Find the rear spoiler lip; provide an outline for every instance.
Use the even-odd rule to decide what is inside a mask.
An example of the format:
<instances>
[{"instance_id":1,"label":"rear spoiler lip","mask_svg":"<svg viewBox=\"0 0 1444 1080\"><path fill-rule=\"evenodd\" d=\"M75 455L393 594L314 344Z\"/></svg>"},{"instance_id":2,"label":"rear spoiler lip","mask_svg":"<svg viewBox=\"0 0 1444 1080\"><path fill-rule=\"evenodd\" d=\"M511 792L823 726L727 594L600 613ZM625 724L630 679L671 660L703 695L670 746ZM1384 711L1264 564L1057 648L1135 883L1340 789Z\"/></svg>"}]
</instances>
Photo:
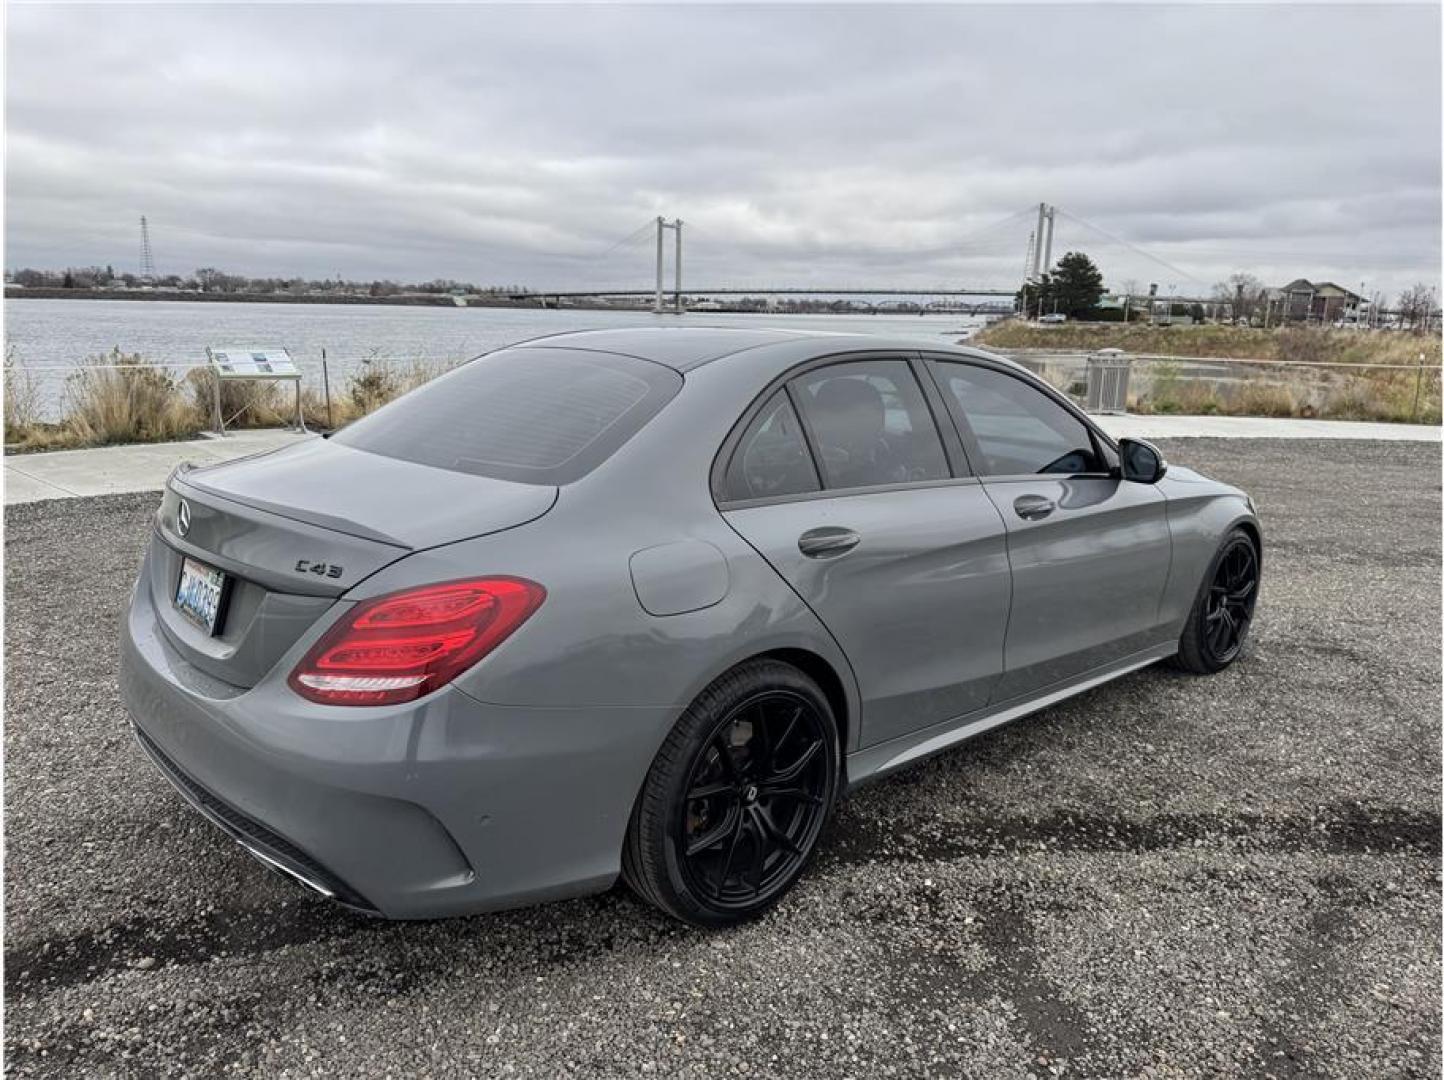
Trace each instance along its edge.
<instances>
[{"instance_id":1,"label":"rear spoiler lip","mask_svg":"<svg viewBox=\"0 0 1444 1080\"><path fill-rule=\"evenodd\" d=\"M415 550L413 546L391 536L349 520L292 506L273 503L261 499L239 497L231 492L205 484L193 475L178 469L167 483L179 494L184 494L187 489L195 493L329 530L338 533L396 548L399 553L409 553Z\"/></svg>"}]
</instances>

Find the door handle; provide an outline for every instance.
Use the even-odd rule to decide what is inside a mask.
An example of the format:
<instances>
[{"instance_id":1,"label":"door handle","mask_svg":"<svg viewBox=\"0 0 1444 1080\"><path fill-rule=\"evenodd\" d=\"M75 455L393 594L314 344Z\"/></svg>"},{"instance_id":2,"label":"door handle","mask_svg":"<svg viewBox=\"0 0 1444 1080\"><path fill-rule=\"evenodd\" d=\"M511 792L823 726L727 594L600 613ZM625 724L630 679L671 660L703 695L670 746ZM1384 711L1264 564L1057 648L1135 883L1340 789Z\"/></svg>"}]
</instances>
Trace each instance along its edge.
<instances>
[{"instance_id":1,"label":"door handle","mask_svg":"<svg viewBox=\"0 0 1444 1080\"><path fill-rule=\"evenodd\" d=\"M1048 516L1056 509L1056 504L1053 500L1037 495L1022 495L1015 500L1013 505L1016 513L1025 520L1039 520Z\"/></svg>"},{"instance_id":2,"label":"door handle","mask_svg":"<svg viewBox=\"0 0 1444 1080\"><path fill-rule=\"evenodd\" d=\"M839 556L849 551L859 543L861 538L859 534L849 529L840 527L818 527L803 533L798 541L798 547L803 555L813 558L826 558Z\"/></svg>"}]
</instances>

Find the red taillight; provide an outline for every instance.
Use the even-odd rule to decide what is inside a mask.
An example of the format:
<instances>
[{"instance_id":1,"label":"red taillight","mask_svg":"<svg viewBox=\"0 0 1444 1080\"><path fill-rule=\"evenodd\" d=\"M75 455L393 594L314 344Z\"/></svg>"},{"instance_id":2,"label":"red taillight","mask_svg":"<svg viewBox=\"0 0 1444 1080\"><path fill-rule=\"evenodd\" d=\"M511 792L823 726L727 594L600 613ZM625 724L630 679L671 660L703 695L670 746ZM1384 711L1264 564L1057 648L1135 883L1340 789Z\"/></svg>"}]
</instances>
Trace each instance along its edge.
<instances>
[{"instance_id":1,"label":"red taillight","mask_svg":"<svg viewBox=\"0 0 1444 1080\"><path fill-rule=\"evenodd\" d=\"M491 651L529 617L546 598L545 588L531 581L507 576L456 581L406 590L359 603L323 635L288 678L290 687L308 700L335 705L381 705L411 701L440 688Z\"/></svg>"}]
</instances>

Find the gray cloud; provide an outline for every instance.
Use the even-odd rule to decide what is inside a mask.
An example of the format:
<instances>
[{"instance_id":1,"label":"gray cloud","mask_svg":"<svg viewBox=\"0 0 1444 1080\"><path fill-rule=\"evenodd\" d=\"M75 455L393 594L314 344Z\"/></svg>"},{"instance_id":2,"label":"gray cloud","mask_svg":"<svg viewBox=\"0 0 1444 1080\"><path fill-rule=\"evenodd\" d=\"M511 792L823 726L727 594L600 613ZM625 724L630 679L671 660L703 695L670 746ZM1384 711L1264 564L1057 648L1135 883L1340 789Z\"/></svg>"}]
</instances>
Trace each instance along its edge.
<instances>
[{"instance_id":1,"label":"gray cloud","mask_svg":"<svg viewBox=\"0 0 1444 1080\"><path fill-rule=\"evenodd\" d=\"M247 273L462 279L543 286L647 284L651 270L646 242L612 246L654 214L687 220L687 275L694 284L826 283L1011 285L1021 273L1029 220L996 223L1042 199L1063 207L1054 254L1076 247L1092 252L1110 278L1194 285L1076 222L1093 222L1209 283L1240 267L1274 280L1306 275L1397 290L1415 280L1437 281L1440 256L1440 13L1438 7L733 7L191 6L13 6L9 9L6 262L9 266L99 262L134 268L139 214L149 215L163 272L214 264Z\"/></svg>"}]
</instances>

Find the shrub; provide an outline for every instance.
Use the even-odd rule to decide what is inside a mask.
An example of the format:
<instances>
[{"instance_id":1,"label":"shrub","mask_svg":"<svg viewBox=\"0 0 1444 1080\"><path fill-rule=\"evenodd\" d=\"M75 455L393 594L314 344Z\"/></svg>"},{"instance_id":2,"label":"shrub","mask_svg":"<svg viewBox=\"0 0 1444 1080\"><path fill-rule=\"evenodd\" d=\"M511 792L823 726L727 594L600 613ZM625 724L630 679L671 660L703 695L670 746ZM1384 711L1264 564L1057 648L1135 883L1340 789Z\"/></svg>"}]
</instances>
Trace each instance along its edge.
<instances>
[{"instance_id":1,"label":"shrub","mask_svg":"<svg viewBox=\"0 0 1444 1080\"><path fill-rule=\"evenodd\" d=\"M144 364L138 355L126 355L115 349L109 354L90 358L77 373L68 377L66 384L68 411L66 423L78 441L85 444L172 440L194 436L201 428L200 416L179 395L176 381L167 369Z\"/></svg>"},{"instance_id":2,"label":"shrub","mask_svg":"<svg viewBox=\"0 0 1444 1080\"><path fill-rule=\"evenodd\" d=\"M361 416L373 411L398 396L403 390L401 381L386 364L378 362L368 362L350 376L347 392L349 411L355 416Z\"/></svg>"},{"instance_id":3,"label":"shrub","mask_svg":"<svg viewBox=\"0 0 1444 1080\"><path fill-rule=\"evenodd\" d=\"M1228 411L1235 415L1271 417L1292 417L1298 414L1299 410L1293 394L1287 387L1276 383L1249 382L1242 385L1231 398Z\"/></svg>"},{"instance_id":4,"label":"shrub","mask_svg":"<svg viewBox=\"0 0 1444 1080\"><path fill-rule=\"evenodd\" d=\"M270 427L283 426L294 421L293 384L259 380L222 380L220 384L220 404L227 428ZM215 373L207 368L197 368L188 374L185 381L189 390L191 407L200 418L204 427L215 427Z\"/></svg>"},{"instance_id":5,"label":"shrub","mask_svg":"<svg viewBox=\"0 0 1444 1080\"><path fill-rule=\"evenodd\" d=\"M33 374L17 362L13 347L6 350L3 367L4 423L4 437L6 442L24 441L39 424L39 388Z\"/></svg>"},{"instance_id":6,"label":"shrub","mask_svg":"<svg viewBox=\"0 0 1444 1080\"><path fill-rule=\"evenodd\" d=\"M378 360L368 361L349 377L347 392L337 415L337 424L367 414L449 370L456 365L456 361L416 358L403 365L394 365Z\"/></svg>"}]
</instances>

